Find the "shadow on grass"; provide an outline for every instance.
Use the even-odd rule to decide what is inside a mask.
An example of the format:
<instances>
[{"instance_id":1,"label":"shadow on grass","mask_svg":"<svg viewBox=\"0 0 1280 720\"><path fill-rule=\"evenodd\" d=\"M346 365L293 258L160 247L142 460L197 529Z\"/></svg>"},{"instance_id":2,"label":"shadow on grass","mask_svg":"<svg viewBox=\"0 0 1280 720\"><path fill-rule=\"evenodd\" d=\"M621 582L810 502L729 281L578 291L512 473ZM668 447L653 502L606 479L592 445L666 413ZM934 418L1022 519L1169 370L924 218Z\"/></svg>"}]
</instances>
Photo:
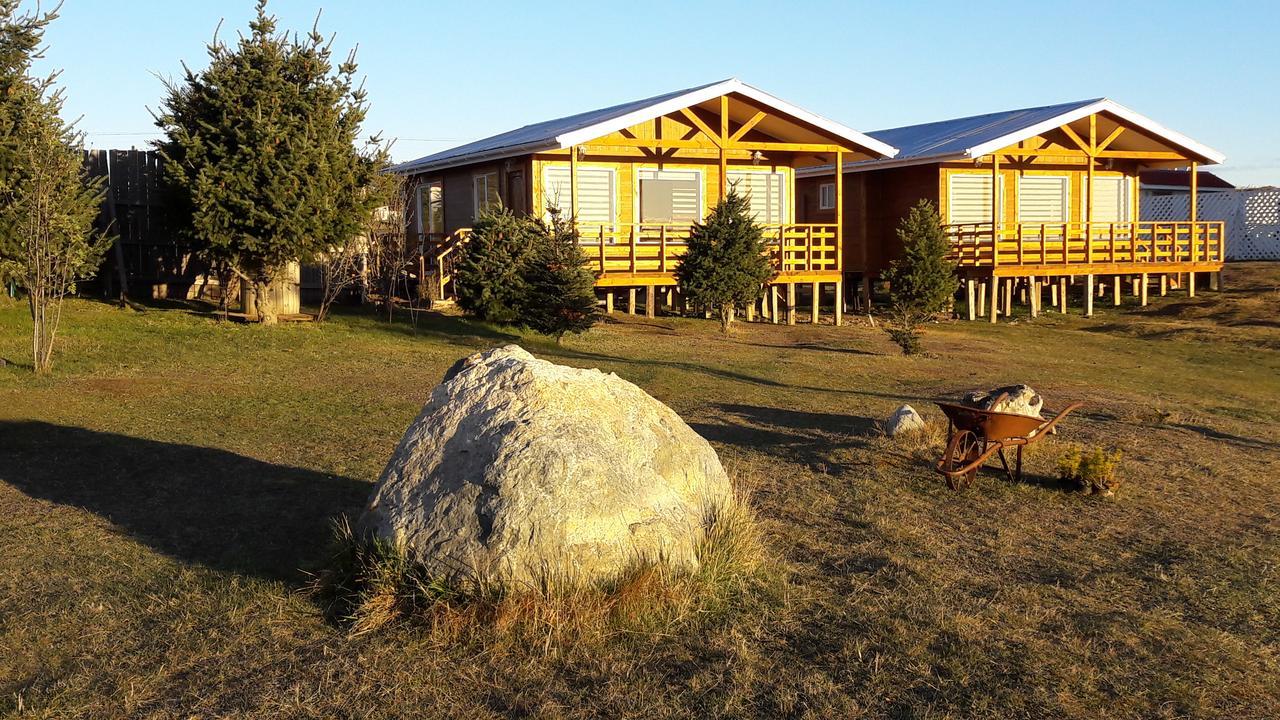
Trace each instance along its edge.
<instances>
[{"instance_id":1,"label":"shadow on grass","mask_svg":"<svg viewBox=\"0 0 1280 720\"><path fill-rule=\"evenodd\" d=\"M358 509L370 490L368 483L299 468L270 464L222 450L162 442L40 422L0 422L0 479L34 498L86 509L106 519L140 541L173 558L221 570L300 584L305 578L298 570L321 562L330 537L329 518Z\"/></svg>"},{"instance_id":2,"label":"shadow on grass","mask_svg":"<svg viewBox=\"0 0 1280 720\"><path fill-rule=\"evenodd\" d=\"M800 463L822 473L840 474L850 470L858 463L850 463L846 451L850 449L866 449L870 447L870 440L879 434L877 421L867 417L810 412L739 404L717 404L716 408L734 419L725 423L690 422L693 429L712 442L734 445L746 450L763 453L790 462Z\"/></svg>"}]
</instances>

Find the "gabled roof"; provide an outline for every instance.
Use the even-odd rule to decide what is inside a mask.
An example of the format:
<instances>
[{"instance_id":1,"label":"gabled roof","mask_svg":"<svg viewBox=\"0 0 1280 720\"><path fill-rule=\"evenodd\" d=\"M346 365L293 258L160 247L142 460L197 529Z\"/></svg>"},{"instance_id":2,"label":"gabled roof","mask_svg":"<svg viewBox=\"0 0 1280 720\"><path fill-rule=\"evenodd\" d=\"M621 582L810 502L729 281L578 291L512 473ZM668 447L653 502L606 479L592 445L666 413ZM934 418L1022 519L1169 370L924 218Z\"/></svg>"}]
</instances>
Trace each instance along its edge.
<instances>
[{"instance_id":1,"label":"gabled roof","mask_svg":"<svg viewBox=\"0 0 1280 720\"><path fill-rule=\"evenodd\" d=\"M891 158L897 150L891 146L840 124L809 112L733 78L588 112L529 125L394 166L391 171L403 173L437 170L454 166L570 147L729 93L738 93L762 105L791 116L875 154Z\"/></svg>"},{"instance_id":2,"label":"gabled roof","mask_svg":"<svg viewBox=\"0 0 1280 720\"><path fill-rule=\"evenodd\" d=\"M1157 138L1211 164L1221 163L1226 158L1223 154L1170 129L1107 98L1094 99L993 113L869 132L873 138L899 148L899 153L891 159L847 163L844 168L849 171L977 158L1099 112L1107 112ZM803 175L829 174L832 167L828 166L806 168Z\"/></svg>"}]
</instances>

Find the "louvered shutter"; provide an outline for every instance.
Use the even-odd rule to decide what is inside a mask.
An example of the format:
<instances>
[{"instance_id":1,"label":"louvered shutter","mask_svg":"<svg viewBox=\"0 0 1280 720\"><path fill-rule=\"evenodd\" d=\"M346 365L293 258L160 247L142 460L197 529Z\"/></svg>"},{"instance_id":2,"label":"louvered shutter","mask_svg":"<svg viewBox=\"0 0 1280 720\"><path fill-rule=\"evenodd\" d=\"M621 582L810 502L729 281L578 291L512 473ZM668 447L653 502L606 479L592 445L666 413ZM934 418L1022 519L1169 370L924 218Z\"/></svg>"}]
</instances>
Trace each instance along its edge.
<instances>
[{"instance_id":1,"label":"louvered shutter","mask_svg":"<svg viewBox=\"0 0 1280 720\"><path fill-rule=\"evenodd\" d=\"M670 223L692 223L701 219L701 174L693 171L674 171L643 169L639 173L641 201L641 222Z\"/></svg>"},{"instance_id":2,"label":"louvered shutter","mask_svg":"<svg viewBox=\"0 0 1280 720\"><path fill-rule=\"evenodd\" d=\"M1018 221L1029 223L1059 223L1067 221L1068 202L1067 193L1068 181L1067 177L1049 176L1021 176L1018 183Z\"/></svg>"},{"instance_id":3,"label":"louvered shutter","mask_svg":"<svg viewBox=\"0 0 1280 720\"><path fill-rule=\"evenodd\" d=\"M1094 182L1095 186L1093 197L1092 217L1095 222L1124 222L1128 220L1129 214L1128 179L1121 177L1095 177Z\"/></svg>"},{"instance_id":4,"label":"louvered shutter","mask_svg":"<svg viewBox=\"0 0 1280 720\"><path fill-rule=\"evenodd\" d=\"M948 185L948 222L954 224L991 222L992 190L992 179L990 175L967 174L950 174Z\"/></svg>"},{"instance_id":5,"label":"louvered shutter","mask_svg":"<svg viewBox=\"0 0 1280 720\"><path fill-rule=\"evenodd\" d=\"M577 172L577 184L580 196L577 205L577 220L581 223L594 223L612 225L615 221L615 203L614 172L607 168L579 168ZM555 165L544 168L544 202L555 205L567 216L572 212L573 204L570 168Z\"/></svg>"},{"instance_id":6,"label":"louvered shutter","mask_svg":"<svg viewBox=\"0 0 1280 720\"><path fill-rule=\"evenodd\" d=\"M782 224L785 218L784 177L783 173L731 171L726 176L729 185L748 198L750 209L757 223L768 224Z\"/></svg>"}]
</instances>

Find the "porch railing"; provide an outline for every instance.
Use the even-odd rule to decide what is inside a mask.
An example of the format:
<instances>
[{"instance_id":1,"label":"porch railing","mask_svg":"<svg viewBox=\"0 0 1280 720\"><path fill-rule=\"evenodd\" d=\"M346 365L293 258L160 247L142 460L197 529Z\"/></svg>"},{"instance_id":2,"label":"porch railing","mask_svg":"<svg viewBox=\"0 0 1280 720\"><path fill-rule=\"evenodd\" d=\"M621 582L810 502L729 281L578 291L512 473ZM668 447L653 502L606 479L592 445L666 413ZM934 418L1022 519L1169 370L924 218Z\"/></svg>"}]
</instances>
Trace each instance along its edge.
<instances>
[{"instance_id":1,"label":"porch railing","mask_svg":"<svg viewBox=\"0 0 1280 720\"><path fill-rule=\"evenodd\" d=\"M595 270L603 277L614 274L674 273L679 257L684 254L692 226L685 224L587 224L579 224L580 241ZM778 271L785 272L829 271L837 272L842 268L837 228L834 224L767 224L763 226L766 250Z\"/></svg>"},{"instance_id":2,"label":"porch railing","mask_svg":"<svg viewBox=\"0 0 1280 720\"><path fill-rule=\"evenodd\" d=\"M1225 223L1220 221L1182 222L1002 223L995 230L992 223L951 224L943 227L951 243L952 256L961 268L988 268L1012 266L1062 266L1081 265L1218 264L1224 261Z\"/></svg>"}]
</instances>

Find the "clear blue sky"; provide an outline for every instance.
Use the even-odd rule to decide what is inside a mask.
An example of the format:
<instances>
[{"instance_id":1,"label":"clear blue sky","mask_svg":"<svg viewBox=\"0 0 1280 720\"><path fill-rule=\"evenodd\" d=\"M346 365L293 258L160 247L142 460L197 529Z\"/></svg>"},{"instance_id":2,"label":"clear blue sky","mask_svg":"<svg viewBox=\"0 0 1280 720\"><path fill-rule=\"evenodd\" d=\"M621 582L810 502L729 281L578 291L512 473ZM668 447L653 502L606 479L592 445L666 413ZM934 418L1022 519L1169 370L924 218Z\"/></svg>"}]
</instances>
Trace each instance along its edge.
<instances>
[{"instance_id":1,"label":"clear blue sky","mask_svg":"<svg viewBox=\"0 0 1280 720\"><path fill-rule=\"evenodd\" d=\"M1280 56L1273 50L1280 5L1268 0L1244 2L801 2L585 2L469 0L276 0L269 5L286 29L306 30L322 7L321 28L344 51L355 44L372 105L366 128L396 139L396 159L408 159L517 126L733 76L861 131L980 113L1105 95L1227 154L1221 174L1238 184L1280 184ZM157 76L176 75L183 60L202 67L205 44L222 18L224 38L248 26L253 0L65 0L61 18L48 33L49 50L40 70L62 68L69 117L78 117L91 145L100 148L142 146L156 134L147 107L155 107L163 91Z\"/></svg>"}]
</instances>

